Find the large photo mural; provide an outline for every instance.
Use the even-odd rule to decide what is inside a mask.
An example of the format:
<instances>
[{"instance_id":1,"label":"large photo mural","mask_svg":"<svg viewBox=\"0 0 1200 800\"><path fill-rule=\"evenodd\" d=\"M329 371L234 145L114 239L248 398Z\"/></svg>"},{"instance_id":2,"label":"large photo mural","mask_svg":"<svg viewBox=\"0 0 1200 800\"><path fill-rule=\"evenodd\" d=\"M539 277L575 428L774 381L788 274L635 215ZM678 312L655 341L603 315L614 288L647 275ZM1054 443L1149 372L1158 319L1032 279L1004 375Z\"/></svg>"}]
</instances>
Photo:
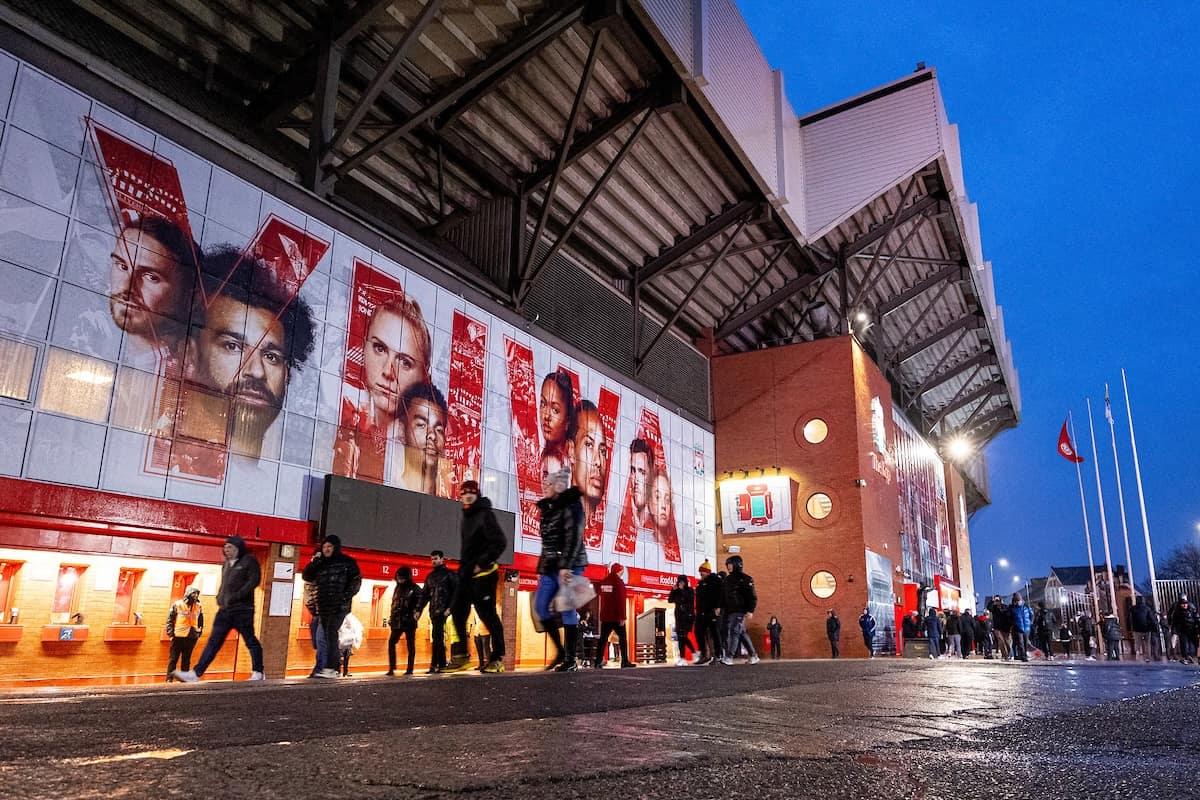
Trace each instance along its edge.
<instances>
[{"instance_id":1,"label":"large photo mural","mask_svg":"<svg viewBox=\"0 0 1200 800\"><path fill-rule=\"evenodd\" d=\"M892 416L895 428L895 469L899 495L899 505L903 551L903 566L915 579L932 587L935 574L951 580L954 575L951 554L949 522L944 467L936 451L914 428L898 409L894 408Z\"/></svg>"},{"instance_id":2,"label":"large photo mural","mask_svg":"<svg viewBox=\"0 0 1200 800\"><path fill-rule=\"evenodd\" d=\"M519 515L518 552L536 552L536 505L544 475L567 467L585 499L590 559L690 575L715 546L711 433L459 296L51 78L0 53L0 286L0 474L297 518L306 517L313 477L332 473L444 497L455 497L461 480L476 479L497 506Z\"/></svg>"}]
</instances>

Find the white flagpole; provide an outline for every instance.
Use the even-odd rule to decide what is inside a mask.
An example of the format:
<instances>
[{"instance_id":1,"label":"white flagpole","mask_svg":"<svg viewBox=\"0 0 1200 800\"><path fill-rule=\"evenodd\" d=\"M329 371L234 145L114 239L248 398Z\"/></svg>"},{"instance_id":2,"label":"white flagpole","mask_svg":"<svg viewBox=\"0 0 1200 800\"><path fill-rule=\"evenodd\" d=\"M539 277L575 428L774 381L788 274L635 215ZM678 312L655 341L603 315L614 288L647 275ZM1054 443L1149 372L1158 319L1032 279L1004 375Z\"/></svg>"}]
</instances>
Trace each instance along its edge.
<instances>
[{"instance_id":1,"label":"white flagpole","mask_svg":"<svg viewBox=\"0 0 1200 800\"><path fill-rule=\"evenodd\" d=\"M1140 509L1145 541L1152 594L1156 614L1162 611L1159 601L1159 595L1156 582L1154 561L1149 530L1137 449L1126 377L1124 369L1122 369L1122 376L1130 433ZM1162 652L1166 651L1164 642ZM1162 634L1160 629L1160 642Z\"/></svg>"},{"instance_id":2,"label":"white flagpole","mask_svg":"<svg viewBox=\"0 0 1200 800\"><path fill-rule=\"evenodd\" d=\"M1077 476L1080 490L1081 504L1087 549L1089 571L1092 582L1092 594L1095 625L1100 625L1098 598L1098 586L1095 575L1093 550L1085 498L1080 462L1076 460ZM1072 442L1078 442L1073 424L1073 416L1069 411L1069 419L1071 431Z\"/></svg>"},{"instance_id":3,"label":"white flagpole","mask_svg":"<svg viewBox=\"0 0 1200 800\"><path fill-rule=\"evenodd\" d=\"M1124 506L1123 489L1120 473L1117 446L1115 435L1115 425L1111 409L1108 384L1106 382L1105 401L1105 409L1106 417L1110 427L1110 436L1112 444L1121 520L1126 558L1127 574L1130 584L1132 597L1135 588L1129 541L1126 510Z\"/></svg>"},{"instance_id":4,"label":"white flagpole","mask_svg":"<svg viewBox=\"0 0 1200 800\"><path fill-rule=\"evenodd\" d=\"M1110 612L1115 615L1117 611L1117 605L1108 536L1102 488L1098 466L1097 452L1090 400L1087 400L1090 436L1093 450L1093 461L1097 486L1098 500L1104 548L1106 559L1106 567L1109 587L1110 605Z\"/></svg>"}]
</instances>

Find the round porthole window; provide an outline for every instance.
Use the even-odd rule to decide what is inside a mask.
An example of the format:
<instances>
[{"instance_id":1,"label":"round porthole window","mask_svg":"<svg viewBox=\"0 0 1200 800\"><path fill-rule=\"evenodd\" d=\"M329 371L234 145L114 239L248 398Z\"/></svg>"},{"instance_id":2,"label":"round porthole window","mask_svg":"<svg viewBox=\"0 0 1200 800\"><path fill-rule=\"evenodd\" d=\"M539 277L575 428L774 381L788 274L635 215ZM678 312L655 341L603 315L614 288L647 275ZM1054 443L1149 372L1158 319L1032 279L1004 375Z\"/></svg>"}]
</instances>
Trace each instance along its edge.
<instances>
[{"instance_id":1,"label":"round porthole window","mask_svg":"<svg viewBox=\"0 0 1200 800\"><path fill-rule=\"evenodd\" d=\"M828 427L825 421L819 418L815 418L808 421L803 427L803 435L805 440L809 443L814 444L818 444L824 441L828 434Z\"/></svg>"},{"instance_id":2,"label":"round porthole window","mask_svg":"<svg viewBox=\"0 0 1200 800\"><path fill-rule=\"evenodd\" d=\"M818 492L811 495L806 502L806 510L810 517L817 520L822 520L829 516L832 511L832 500L828 495L822 492Z\"/></svg>"},{"instance_id":3,"label":"round porthole window","mask_svg":"<svg viewBox=\"0 0 1200 800\"><path fill-rule=\"evenodd\" d=\"M836 580L832 573L825 571L819 571L814 573L810 581L810 589L815 596L821 599L826 599L833 595L836 589Z\"/></svg>"}]
</instances>

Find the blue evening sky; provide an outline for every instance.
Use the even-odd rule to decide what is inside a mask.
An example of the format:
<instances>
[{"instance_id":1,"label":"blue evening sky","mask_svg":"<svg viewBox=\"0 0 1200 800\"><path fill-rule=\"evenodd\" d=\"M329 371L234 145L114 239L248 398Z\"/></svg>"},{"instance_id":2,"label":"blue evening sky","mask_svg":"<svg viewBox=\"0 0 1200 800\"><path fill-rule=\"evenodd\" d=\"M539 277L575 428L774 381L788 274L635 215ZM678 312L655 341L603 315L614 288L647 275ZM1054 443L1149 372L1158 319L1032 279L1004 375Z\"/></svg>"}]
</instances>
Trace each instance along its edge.
<instances>
[{"instance_id":1,"label":"blue evening sky","mask_svg":"<svg viewBox=\"0 0 1200 800\"><path fill-rule=\"evenodd\" d=\"M959 127L967 193L979 206L984 253L991 263L1020 379L1023 405L1021 426L1000 435L988 448L993 503L970 520L977 591L989 592L988 562L1005 556L1013 566L995 570L997 590L1012 587L1012 575L1045 576L1051 565L1081 565L1087 562L1075 468L1055 453L1056 438L1068 409L1075 415L1097 563L1104 561L1084 397L1092 399L1113 562L1125 563L1111 443L1103 411L1104 383L1111 382L1135 581L1148 575L1119 370L1128 374L1153 546L1158 563L1177 544L1200 541L1200 440L1194 336L1199 290L1195 188L1200 182L1200 5L1105 3L1006 5L967 3L864 3L737 0L771 66L783 70L790 102L800 115L906 75L920 60L936 69L949 119Z\"/></svg>"}]
</instances>

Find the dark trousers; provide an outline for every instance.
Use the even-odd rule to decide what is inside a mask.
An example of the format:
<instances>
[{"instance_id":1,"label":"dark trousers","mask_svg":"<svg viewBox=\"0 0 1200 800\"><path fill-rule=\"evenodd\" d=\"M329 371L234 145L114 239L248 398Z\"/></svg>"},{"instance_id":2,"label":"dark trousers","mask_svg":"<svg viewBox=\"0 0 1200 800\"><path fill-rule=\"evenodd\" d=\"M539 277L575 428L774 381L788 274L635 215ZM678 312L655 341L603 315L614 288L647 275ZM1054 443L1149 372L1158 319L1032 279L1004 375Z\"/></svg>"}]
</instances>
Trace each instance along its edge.
<instances>
[{"instance_id":1,"label":"dark trousers","mask_svg":"<svg viewBox=\"0 0 1200 800\"><path fill-rule=\"evenodd\" d=\"M869 655L874 655L874 634L872 633L863 632L862 636L863 636L864 645L868 651Z\"/></svg>"},{"instance_id":2,"label":"dark trousers","mask_svg":"<svg viewBox=\"0 0 1200 800\"><path fill-rule=\"evenodd\" d=\"M431 669L440 669L446 667L445 634L445 627L446 617L442 615L435 616L431 611L430 617L431 633L432 642L431 647L431 658L430 665Z\"/></svg>"},{"instance_id":3,"label":"dark trousers","mask_svg":"<svg viewBox=\"0 0 1200 800\"><path fill-rule=\"evenodd\" d=\"M1028 661L1029 633L1014 628L1012 632L1012 647L1013 657L1015 660Z\"/></svg>"},{"instance_id":4,"label":"dark trousers","mask_svg":"<svg viewBox=\"0 0 1200 800\"><path fill-rule=\"evenodd\" d=\"M1053 638L1049 631L1043 631L1038 633L1037 638L1037 647L1042 650L1045 657L1052 658L1053 654Z\"/></svg>"},{"instance_id":5,"label":"dark trousers","mask_svg":"<svg viewBox=\"0 0 1200 800\"><path fill-rule=\"evenodd\" d=\"M771 658L775 660L779 659L781 656L781 642L779 636L770 637L770 648Z\"/></svg>"},{"instance_id":6,"label":"dark trousers","mask_svg":"<svg viewBox=\"0 0 1200 800\"><path fill-rule=\"evenodd\" d=\"M622 665L630 662L627 645L625 622L621 622L602 622L597 645L597 655L595 666L599 667L603 666L606 657L605 653L611 634L616 632Z\"/></svg>"},{"instance_id":7,"label":"dark trousers","mask_svg":"<svg viewBox=\"0 0 1200 800\"><path fill-rule=\"evenodd\" d=\"M723 655L723 649L718 618L712 613L702 612L697 615L694 628L696 638L700 652L700 660L703 661Z\"/></svg>"},{"instance_id":8,"label":"dark trousers","mask_svg":"<svg viewBox=\"0 0 1200 800\"><path fill-rule=\"evenodd\" d=\"M466 623L473 605L480 620L492 636L491 653L492 660L502 660L505 654L504 635L503 627L496 610L496 594L499 578L499 569L481 577L472 576L466 571L460 572L460 580L452 605L452 616L459 641L452 648L455 653L465 656L467 651Z\"/></svg>"},{"instance_id":9,"label":"dark trousers","mask_svg":"<svg viewBox=\"0 0 1200 800\"><path fill-rule=\"evenodd\" d=\"M167 671L167 680L173 680L172 674L178 664L180 669L187 671L191 669L191 657L198 638L194 638L186 636L172 636L169 653L169 661Z\"/></svg>"},{"instance_id":10,"label":"dark trousers","mask_svg":"<svg viewBox=\"0 0 1200 800\"><path fill-rule=\"evenodd\" d=\"M835 638L829 640L831 648L831 658L837 659L840 655L839 640Z\"/></svg>"},{"instance_id":11,"label":"dark trousers","mask_svg":"<svg viewBox=\"0 0 1200 800\"><path fill-rule=\"evenodd\" d=\"M676 626L676 632L678 648L678 654L680 658L686 659L688 651L697 652L695 647L690 640L690 635L692 631L692 622L681 623L677 621Z\"/></svg>"},{"instance_id":12,"label":"dark trousers","mask_svg":"<svg viewBox=\"0 0 1200 800\"><path fill-rule=\"evenodd\" d=\"M402 635L406 638L407 656L407 673L411 674L414 668L415 654L415 628L406 628L392 627L388 638L388 659L389 671L394 671L396 667L396 647Z\"/></svg>"},{"instance_id":13,"label":"dark trousers","mask_svg":"<svg viewBox=\"0 0 1200 800\"><path fill-rule=\"evenodd\" d=\"M254 612L252 607L232 609L219 609L216 615L205 647L195 668L197 676L203 675L223 645L230 631L235 630L242 638L251 656L252 670L256 672L263 672L263 660L262 647L254 632ZM338 652L335 646L332 652Z\"/></svg>"},{"instance_id":14,"label":"dark trousers","mask_svg":"<svg viewBox=\"0 0 1200 800\"><path fill-rule=\"evenodd\" d=\"M351 648L345 648L340 651L340 667L342 676L348 676L349 674L348 670L352 652Z\"/></svg>"},{"instance_id":15,"label":"dark trousers","mask_svg":"<svg viewBox=\"0 0 1200 800\"><path fill-rule=\"evenodd\" d=\"M334 613L318 615L319 635L324 634L326 659L325 668L338 672L341 648L339 642L339 632L348 612L340 611Z\"/></svg>"}]
</instances>

